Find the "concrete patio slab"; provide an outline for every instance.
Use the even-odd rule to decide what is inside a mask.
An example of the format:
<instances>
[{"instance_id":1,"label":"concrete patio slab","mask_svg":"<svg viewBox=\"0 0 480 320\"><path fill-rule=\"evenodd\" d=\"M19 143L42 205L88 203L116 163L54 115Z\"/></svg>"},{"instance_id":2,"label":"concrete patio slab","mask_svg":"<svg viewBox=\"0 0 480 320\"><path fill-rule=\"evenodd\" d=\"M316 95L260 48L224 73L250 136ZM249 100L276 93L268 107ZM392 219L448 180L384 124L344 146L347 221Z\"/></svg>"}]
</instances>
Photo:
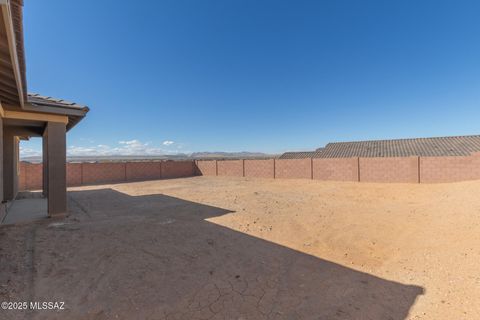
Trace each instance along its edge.
<instances>
[{"instance_id":1,"label":"concrete patio slab","mask_svg":"<svg viewBox=\"0 0 480 320\"><path fill-rule=\"evenodd\" d=\"M23 222L27 222L44 219L48 218L47 207L47 198L25 198L16 200L11 204L3 221L2 220L2 224L14 224Z\"/></svg>"}]
</instances>

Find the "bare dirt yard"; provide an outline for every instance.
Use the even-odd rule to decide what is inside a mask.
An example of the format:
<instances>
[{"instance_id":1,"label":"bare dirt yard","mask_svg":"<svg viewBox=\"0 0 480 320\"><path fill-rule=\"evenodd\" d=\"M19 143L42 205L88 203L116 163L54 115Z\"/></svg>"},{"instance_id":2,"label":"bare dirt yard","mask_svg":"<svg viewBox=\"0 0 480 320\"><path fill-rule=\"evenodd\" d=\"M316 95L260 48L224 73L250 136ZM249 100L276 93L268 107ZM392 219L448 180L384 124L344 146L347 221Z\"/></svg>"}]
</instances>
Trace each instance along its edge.
<instances>
[{"instance_id":1,"label":"bare dirt yard","mask_svg":"<svg viewBox=\"0 0 480 320\"><path fill-rule=\"evenodd\" d=\"M69 192L70 217L62 221L49 220L0 228L0 301L65 301L64 311L0 311L0 319L314 319L480 319L480 181L431 185L348 183L299 180L273 180L209 177L192 178L73 188Z\"/></svg>"}]
</instances>

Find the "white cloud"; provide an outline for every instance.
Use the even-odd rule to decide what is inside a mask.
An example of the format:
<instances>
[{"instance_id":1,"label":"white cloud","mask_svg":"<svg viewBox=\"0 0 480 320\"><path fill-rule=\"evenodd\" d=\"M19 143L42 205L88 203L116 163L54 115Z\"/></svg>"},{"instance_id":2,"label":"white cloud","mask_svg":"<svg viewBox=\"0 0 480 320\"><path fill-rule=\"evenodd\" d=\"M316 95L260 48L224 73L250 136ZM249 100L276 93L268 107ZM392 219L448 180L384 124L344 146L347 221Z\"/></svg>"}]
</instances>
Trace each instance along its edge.
<instances>
[{"instance_id":1,"label":"white cloud","mask_svg":"<svg viewBox=\"0 0 480 320\"><path fill-rule=\"evenodd\" d=\"M124 140L120 141L115 145L100 144L87 146L80 146L76 145L68 146L67 151L67 156L123 156L121 155L130 156L140 156L144 155L149 156L177 154L182 151L182 145L169 140L163 141L160 147L152 145L150 142L142 142L136 139ZM41 148L38 149L33 147L20 145L20 158L31 157L37 157L42 156Z\"/></svg>"},{"instance_id":2,"label":"white cloud","mask_svg":"<svg viewBox=\"0 0 480 320\"><path fill-rule=\"evenodd\" d=\"M163 142L163 145L168 146L172 145L173 143L174 145L174 141L167 140Z\"/></svg>"},{"instance_id":3,"label":"white cloud","mask_svg":"<svg viewBox=\"0 0 480 320\"><path fill-rule=\"evenodd\" d=\"M116 156L127 155L131 156L150 155L162 155L179 153L175 150L170 150L167 148L162 148L153 146L149 143L144 143L136 139L119 141L116 146L112 146L101 144L94 146L85 147L77 146L71 146L67 148L67 154L71 156ZM162 143L167 147L174 143L171 141L167 141L172 143L166 144Z\"/></svg>"},{"instance_id":4,"label":"white cloud","mask_svg":"<svg viewBox=\"0 0 480 320\"><path fill-rule=\"evenodd\" d=\"M20 144L20 156L21 158L28 157L35 157L42 156L42 151L40 150L35 149L26 147L22 147Z\"/></svg>"}]
</instances>

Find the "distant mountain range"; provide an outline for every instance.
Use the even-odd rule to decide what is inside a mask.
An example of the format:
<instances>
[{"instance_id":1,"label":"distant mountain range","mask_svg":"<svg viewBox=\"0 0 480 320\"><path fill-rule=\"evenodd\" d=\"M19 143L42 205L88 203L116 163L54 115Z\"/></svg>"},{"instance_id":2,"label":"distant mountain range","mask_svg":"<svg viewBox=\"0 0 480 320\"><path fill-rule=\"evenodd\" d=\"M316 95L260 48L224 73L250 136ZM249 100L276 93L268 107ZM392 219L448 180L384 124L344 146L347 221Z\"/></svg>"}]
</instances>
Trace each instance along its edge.
<instances>
[{"instance_id":1,"label":"distant mountain range","mask_svg":"<svg viewBox=\"0 0 480 320\"><path fill-rule=\"evenodd\" d=\"M259 158L273 158L279 156L275 154L269 154L257 152L197 152L190 154L159 155L152 156L146 155L133 156L135 155L120 155L98 156L68 156L67 159L70 162L90 162L113 161L135 161L158 160L180 160L203 159L236 159ZM32 156L30 157L21 157L21 161L36 163L42 162L42 157L36 156Z\"/></svg>"},{"instance_id":2,"label":"distant mountain range","mask_svg":"<svg viewBox=\"0 0 480 320\"><path fill-rule=\"evenodd\" d=\"M270 158L275 157L278 155L255 152L195 152L197 153L193 153L188 157L196 159L204 159L206 158L210 159L212 158L217 159L230 158L228 159L235 158L239 159L250 158Z\"/></svg>"}]
</instances>

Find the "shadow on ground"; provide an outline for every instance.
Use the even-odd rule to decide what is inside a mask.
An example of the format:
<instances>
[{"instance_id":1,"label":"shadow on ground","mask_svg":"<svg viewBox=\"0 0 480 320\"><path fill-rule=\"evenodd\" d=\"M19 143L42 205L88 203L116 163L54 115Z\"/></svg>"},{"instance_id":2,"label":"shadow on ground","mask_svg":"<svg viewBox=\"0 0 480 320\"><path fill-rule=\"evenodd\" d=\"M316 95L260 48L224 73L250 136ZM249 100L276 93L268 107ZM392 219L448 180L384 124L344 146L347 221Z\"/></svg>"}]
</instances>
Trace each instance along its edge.
<instances>
[{"instance_id":1,"label":"shadow on ground","mask_svg":"<svg viewBox=\"0 0 480 320\"><path fill-rule=\"evenodd\" d=\"M409 310L423 288L389 281L351 269L205 221L206 218L232 213L228 210L161 195L131 196L109 189L70 192L69 196L72 215L62 224L38 223L30 232L31 264L30 271L23 275L30 285L12 294L10 298L30 298L36 301L65 301L67 310L60 312L29 312L28 317L35 319L133 319L340 319L379 319L402 320L407 318ZM0 239L8 240L8 232L4 232ZM14 317L20 318L26 314L10 313Z\"/></svg>"}]
</instances>

